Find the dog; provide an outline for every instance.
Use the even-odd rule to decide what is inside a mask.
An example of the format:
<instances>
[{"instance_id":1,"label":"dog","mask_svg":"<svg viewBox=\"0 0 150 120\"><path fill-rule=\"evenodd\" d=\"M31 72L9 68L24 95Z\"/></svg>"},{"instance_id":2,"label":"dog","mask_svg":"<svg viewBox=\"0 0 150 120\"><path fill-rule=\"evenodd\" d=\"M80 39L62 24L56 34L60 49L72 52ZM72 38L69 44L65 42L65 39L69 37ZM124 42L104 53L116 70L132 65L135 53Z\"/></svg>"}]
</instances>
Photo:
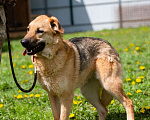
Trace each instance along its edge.
<instances>
[{"instance_id":1,"label":"dog","mask_svg":"<svg viewBox=\"0 0 150 120\"><path fill-rule=\"evenodd\" d=\"M38 80L43 89L47 91L53 112L54 120L68 120L72 105L74 93L75 88L80 88L82 94L96 109L99 115L99 120L104 120L106 117L108 111L106 107L111 101L113 97L117 99L125 108L127 115L127 120L134 120L134 110L132 101L129 99L123 90L122 85L122 67L120 59L118 54L111 44L105 40L99 38L87 37L76 37L69 40L70 41L63 39L64 30L61 26L60 23L56 17L49 17L45 15L40 15L32 21L29 25L27 29L27 33L21 41L22 46L25 47L24 55L32 55L32 60L36 68ZM100 96L100 91L103 93Z\"/></svg>"}]
</instances>

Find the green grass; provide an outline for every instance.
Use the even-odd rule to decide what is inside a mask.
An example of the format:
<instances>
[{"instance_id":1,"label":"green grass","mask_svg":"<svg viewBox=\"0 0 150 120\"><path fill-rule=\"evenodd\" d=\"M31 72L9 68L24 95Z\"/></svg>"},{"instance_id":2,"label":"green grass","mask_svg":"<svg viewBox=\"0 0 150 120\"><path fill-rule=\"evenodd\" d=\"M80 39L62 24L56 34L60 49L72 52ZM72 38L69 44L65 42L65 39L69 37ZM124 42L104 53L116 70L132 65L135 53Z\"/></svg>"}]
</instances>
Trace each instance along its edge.
<instances>
[{"instance_id":1,"label":"green grass","mask_svg":"<svg viewBox=\"0 0 150 120\"><path fill-rule=\"evenodd\" d=\"M79 37L83 36L88 37L97 37L102 38L110 42L117 50L120 56L122 63L124 71L124 77L123 81L124 83L123 88L126 94L128 93L129 98L133 101L134 105L135 117L136 120L150 120L150 61L150 27L141 27L139 28L122 29L114 30L106 30L95 32L85 32L69 34L65 34L64 37L65 39L69 39L73 37ZM46 120L48 119L53 120L52 110L49 102L47 94L40 86L38 82L37 82L36 86L32 92L28 93L18 92L20 90L16 86L13 80L11 73L9 62L9 58L7 48L7 43L5 43L3 50L2 59L2 63L0 66L0 119L3 120L13 120L11 119L18 120ZM29 74L29 71L33 71L35 69L27 67L32 64L29 56L23 56L22 54L24 50L20 43L20 39L16 39L11 42L13 56L13 60L18 81L19 81L20 85L22 81L27 80L29 81L23 83L22 87L26 89L30 88L33 81L33 73ZM71 113L75 116L69 119L84 120L97 120L98 116L97 112L92 105L91 106L83 96L80 93L78 88L75 92L74 100L75 100L73 105ZM115 99L108 107L109 111L106 120L126 120L126 115L124 107ZM136 79L142 75L141 81L137 84ZM140 69L140 66L144 66L146 69ZM40 95L40 97L35 97L36 93ZM24 98L17 98L20 94ZM131 79L130 81L126 81L127 77ZM133 81L135 81L135 85L131 85ZM139 93L135 92L138 90L142 91ZM25 65L25 68L22 68L22 65ZM29 97L32 94L34 96ZM24 97L26 94L28 97Z\"/></svg>"}]
</instances>

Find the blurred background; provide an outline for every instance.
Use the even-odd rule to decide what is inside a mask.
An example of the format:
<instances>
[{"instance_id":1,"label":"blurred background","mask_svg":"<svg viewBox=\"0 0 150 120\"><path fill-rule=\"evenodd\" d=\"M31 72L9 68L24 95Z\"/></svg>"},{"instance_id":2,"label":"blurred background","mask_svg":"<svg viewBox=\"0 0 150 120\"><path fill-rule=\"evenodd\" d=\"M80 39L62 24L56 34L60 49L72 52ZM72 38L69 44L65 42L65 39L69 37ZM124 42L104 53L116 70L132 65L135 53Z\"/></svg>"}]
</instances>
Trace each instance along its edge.
<instances>
[{"instance_id":1,"label":"blurred background","mask_svg":"<svg viewBox=\"0 0 150 120\"><path fill-rule=\"evenodd\" d=\"M79 32L84 31L97 31L105 29L111 29L124 28L133 27L146 26L150 25L150 0L17 0L17 4L15 8L9 7L8 11L9 21L9 25L11 33L10 36L12 37L16 37L23 36L26 32L26 28L29 22L39 15L44 14L50 16L54 16L58 18L62 26L65 30L65 33Z\"/></svg>"}]
</instances>

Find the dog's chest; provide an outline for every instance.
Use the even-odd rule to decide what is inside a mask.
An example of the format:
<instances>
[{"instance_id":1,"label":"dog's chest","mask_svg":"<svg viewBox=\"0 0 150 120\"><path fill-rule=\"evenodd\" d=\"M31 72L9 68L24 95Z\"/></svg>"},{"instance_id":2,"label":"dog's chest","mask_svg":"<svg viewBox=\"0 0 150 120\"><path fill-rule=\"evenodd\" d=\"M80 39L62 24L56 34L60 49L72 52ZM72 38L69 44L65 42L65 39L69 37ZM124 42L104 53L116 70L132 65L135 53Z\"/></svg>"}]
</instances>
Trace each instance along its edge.
<instances>
[{"instance_id":1,"label":"dog's chest","mask_svg":"<svg viewBox=\"0 0 150 120\"><path fill-rule=\"evenodd\" d=\"M39 61L35 63L35 64L37 71L38 76L38 80L43 89L44 89L48 92L52 92L56 94L60 94L67 88L68 84L68 78L64 75L62 73L63 69L59 69L60 66L57 63L57 66L54 62L52 63L48 62L50 61L45 61L46 60L42 61Z\"/></svg>"}]
</instances>

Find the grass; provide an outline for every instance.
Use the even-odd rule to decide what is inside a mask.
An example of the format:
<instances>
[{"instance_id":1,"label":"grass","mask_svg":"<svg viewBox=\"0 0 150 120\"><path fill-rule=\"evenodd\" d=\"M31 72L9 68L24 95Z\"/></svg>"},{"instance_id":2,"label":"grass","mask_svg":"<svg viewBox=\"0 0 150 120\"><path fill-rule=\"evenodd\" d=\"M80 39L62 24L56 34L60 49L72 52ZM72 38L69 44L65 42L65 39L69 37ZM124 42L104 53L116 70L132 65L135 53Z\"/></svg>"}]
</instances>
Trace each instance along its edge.
<instances>
[{"instance_id":1,"label":"grass","mask_svg":"<svg viewBox=\"0 0 150 120\"><path fill-rule=\"evenodd\" d=\"M65 39L69 39L73 37L79 37L83 36L90 37L97 37L102 38L110 42L117 50L120 56L122 63L124 71L124 77L123 81L124 83L123 88L125 92L133 102L134 104L135 120L150 120L150 59L150 27L140 27L138 28L121 29L113 30L106 30L95 32L82 32L78 33L66 34L64 36ZM46 120L48 119L53 120L52 110L48 98L47 94L40 86L38 82L33 91L27 94L20 91L16 86L13 80L11 73L9 62L9 59L6 42L3 49L4 51L2 55L2 63L0 66L0 119L3 120L13 120L11 119L18 120ZM11 42L12 49L13 53L13 59L15 71L19 82L23 88L28 89L31 85L33 81L33 72L34 68L33 67L29 56L24 56L22 55L24 48L21 46L20 41L22 39L16 39ZM76 89L72 109L70 116L70 119L83 120L97 120L98 116L97 112L93 106L89 104L85 98L80 94L79 89ZM113 99L108 107L109 111L106 120L126 120L126 115L124 107L120 104L117 100Z\"/></svg>"}]
</instances>

